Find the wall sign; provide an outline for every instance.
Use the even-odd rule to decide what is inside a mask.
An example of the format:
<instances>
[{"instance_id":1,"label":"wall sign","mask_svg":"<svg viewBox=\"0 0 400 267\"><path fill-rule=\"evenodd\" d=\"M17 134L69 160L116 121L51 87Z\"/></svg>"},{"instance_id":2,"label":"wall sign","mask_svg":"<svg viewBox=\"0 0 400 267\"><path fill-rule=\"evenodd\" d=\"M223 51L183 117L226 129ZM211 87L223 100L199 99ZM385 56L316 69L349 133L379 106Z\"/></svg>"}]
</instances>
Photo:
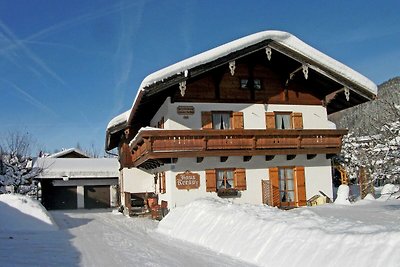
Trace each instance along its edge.
<instances>
[{"instance_id":1,"label":"wall sign","mask_svg":"<svg viewBox=\"0 0 400 267\"><path fill-rule=\"evenodd\" d=\"M198 189L200 186L200 175L196 173L193 173L189 171L185 171L184 173L177 174L176 177L176 185L177 189L181 190L185 190L185 189L189 190L192 189Z\"/></svg>"},{"instance_id":2,"label":"wall sign","mask_svg":"<svg viewBox=\"0 0 400 267\"><path fill-rule=\"evenodd\" d=\"M188 116L189 115L193 115L195 113L195 109L194 106L178 106L177 109L177 114L180 115Z\"/></svg>"}]
</instances>

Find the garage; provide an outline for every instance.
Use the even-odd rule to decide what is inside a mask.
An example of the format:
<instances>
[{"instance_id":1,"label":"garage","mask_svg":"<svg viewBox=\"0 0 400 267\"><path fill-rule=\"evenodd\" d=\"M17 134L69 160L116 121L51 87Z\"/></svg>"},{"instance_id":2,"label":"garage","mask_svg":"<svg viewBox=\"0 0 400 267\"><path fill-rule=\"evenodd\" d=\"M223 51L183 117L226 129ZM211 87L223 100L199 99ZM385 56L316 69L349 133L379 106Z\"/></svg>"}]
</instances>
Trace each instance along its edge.
<instances>
[{"instance_id":1,"label":"garage","mask_svg":"<svg viewBox=\"0 0 400 267\"><path fill-rule=\"evenodd\" d=\"M102 186L84 186L84 206L86 209L103 208L109 208L110 206L110 186L108 185L104 185Z\"/></svg>"},{"instance_id":2,"label":"garage","mask_svg":"<svg viewBox=\"0 0 400 267\"><path fill-rule=\"evenodd\" d=\"M77 186L53 186L50 184L47 185L42 187L42 202L46 209L51 210L73 209L77 209Z\"/></svg>"}]
</instances>

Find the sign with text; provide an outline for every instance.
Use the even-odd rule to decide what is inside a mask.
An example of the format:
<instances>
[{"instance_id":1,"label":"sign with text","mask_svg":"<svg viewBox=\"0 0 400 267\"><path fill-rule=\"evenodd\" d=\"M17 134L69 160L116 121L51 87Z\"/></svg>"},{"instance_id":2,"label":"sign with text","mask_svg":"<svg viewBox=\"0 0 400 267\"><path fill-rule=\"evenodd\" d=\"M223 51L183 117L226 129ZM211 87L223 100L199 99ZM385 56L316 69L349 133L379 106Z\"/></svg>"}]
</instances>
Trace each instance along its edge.
<instances>
[{"instance_id":1,"label":"sign with text","mask_svg":"<svg viewBox=\"0 0 400 267\"><path fill-rule=\"evenodd\" d=\"M177 174L176 177L176 185L177 189L181 190L185 190L185 189L189 190L192 189L198 189L200 186L200 175L196 173L193 173L189 171L185 171L184 173Z\"/></svg>"},{"instance_id":2,"label":"sign with text","mask_svg":"<svg viewBox=\"0 0 400 267\"><path fill-rule=\"evenodd\" d=\"M185 115L185 116L189 115L193 115L195 113L195 109L194 106L178 106L177 109L177 114L180 115Z\"/></svg>"}]
</instances>

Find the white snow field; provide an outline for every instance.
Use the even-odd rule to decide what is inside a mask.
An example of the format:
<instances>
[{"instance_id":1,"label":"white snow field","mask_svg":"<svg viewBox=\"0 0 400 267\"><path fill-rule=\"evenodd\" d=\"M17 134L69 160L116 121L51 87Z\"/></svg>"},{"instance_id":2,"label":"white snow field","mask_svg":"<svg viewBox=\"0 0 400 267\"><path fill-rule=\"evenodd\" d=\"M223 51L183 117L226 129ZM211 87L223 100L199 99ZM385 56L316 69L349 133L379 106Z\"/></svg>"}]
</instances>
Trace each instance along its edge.
<instances>
[{"instance_id":1,"label":"white snow field","mask_svg":"<svg viewBox=\"0 0 400 267\"><path fill-rule=\"evenodd\" d=\"M219 199L201 199L181 208L176 208L161 221L158 227L158 231L171 237L200 245L223 254L230 255L259 266L400 266L400 200L363 200L351 205L329 204L321 206L301 208L285 211L265 206L245 205L232 204L225 200Z\"/></svg>"},{"instance_id":2,"label":"white snow field","mask_svg":"<svg viewBox=\"0 0 400 267\"><path fill-rule=\"evenodd\" d=\"M38 202L16 195L0 195L0 266L192 266L342 266L399 266L400 258L400 200L365 200L346 205L330 204L314 207L301 208L285 211L260 205L237 205L221 199L200 199L184 207L173 209L160 223L143 218L130 218L109 210L52 211L49 215Z\"/></svg>"}]
</instances>

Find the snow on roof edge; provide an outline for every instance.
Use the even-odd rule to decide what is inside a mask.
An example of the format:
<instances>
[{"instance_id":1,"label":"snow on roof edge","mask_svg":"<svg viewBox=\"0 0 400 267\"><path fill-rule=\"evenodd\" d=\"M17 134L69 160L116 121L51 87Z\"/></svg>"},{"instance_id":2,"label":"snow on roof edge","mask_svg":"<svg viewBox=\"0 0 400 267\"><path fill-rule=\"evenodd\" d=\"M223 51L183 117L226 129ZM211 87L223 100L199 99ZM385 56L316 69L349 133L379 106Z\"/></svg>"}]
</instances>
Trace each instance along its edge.
<instances>
[{"instance_id":1,"label":"snow on roof edge","mask_svg":"<svg viewBox=\"0 0 400 267\"><path fill-rule=\"evenodd\" d=\"M89 158L91 157L84 152L76 148L68 148L70 149L65 149L59 152L49 155L50 158L57 158L61 156L65 155L72 152L75 152L82 155L87 157Z\"/></svg>"},{"instance_id":2,"label":"snow on roof edge","mask_svg":"<svg viewBox=\"0 0 400 267\"><path fill-rule=\"evenodd\" d=\"M121 125L125 123L127 123L131 109L128 110L116 116L112 119L110 121L108 124L106 129L108 130L117 126Z\"/></svg>"},{"instance_id":3,"label":"snow on roof edge","mask_svg":"<svg viewBox=\"0 0 400 267\"><path fill-rule=\"evenodd\" d=\"M163 80L179 73L181 73L194 67L210 62L234 52L268 39L272 40L310 59L315 61L328 68L333 70L347 79L356 83L363 87L375 95L377 94L377 88L376 84L361 74L340 62L328 56L300 40L295 36L287 32L272 30L260 32L243 37L191 57L183 60L153 73L147 76L142 82L139 88L143 89L152 84Z\"/></svg>"}]
</instances>

